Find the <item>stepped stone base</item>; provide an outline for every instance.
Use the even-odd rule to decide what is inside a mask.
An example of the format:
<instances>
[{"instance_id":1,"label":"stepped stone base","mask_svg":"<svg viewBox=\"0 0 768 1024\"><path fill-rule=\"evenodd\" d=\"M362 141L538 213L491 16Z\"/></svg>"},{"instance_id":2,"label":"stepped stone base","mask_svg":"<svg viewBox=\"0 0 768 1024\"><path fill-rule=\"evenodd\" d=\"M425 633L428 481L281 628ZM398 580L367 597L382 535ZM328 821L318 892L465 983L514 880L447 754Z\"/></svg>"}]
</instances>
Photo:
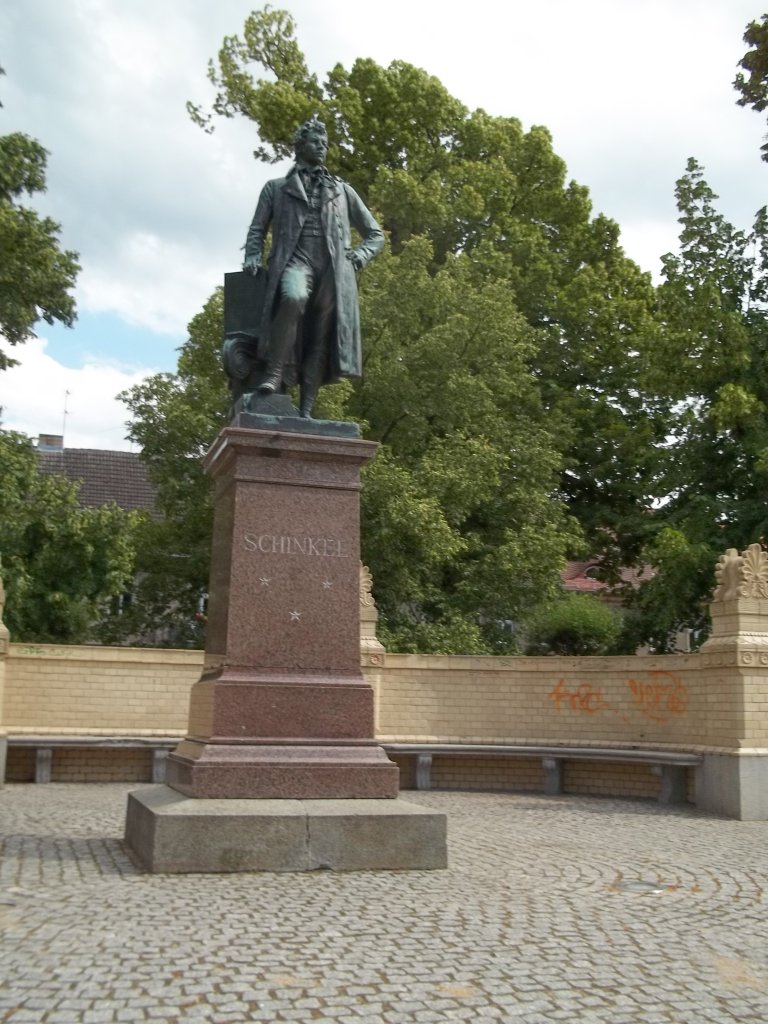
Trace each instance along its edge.
<instances>
[{"instance_id":1,"label":"stepped stone base","mask_svg":"<svg viewBox=\"0 0 768 1024\"><path fill-rule=\"evenodd\" d=\"M208 743L187 739L168 757L166 779L170 786L186 796L205 799L230 798L293 800L336 799L395 799L399 793L399 770L376 743L315 745L310 743L280 744L244 744Z\"/></svg>"},{"instance_id":2,"label":"stepped stone base","mask_svg":"<svg viewBox=\"0 0 768 1024\"><path fill-rule=\"evenodd\" d=\"M328 869L337 871L438 869L447 867L446 815L400 800L262 800L189 798L161 784L129 793L125 835L126 842L147 869L154 873L228 872L249 871L292 872Z\"/></svg>"}]
</instances>

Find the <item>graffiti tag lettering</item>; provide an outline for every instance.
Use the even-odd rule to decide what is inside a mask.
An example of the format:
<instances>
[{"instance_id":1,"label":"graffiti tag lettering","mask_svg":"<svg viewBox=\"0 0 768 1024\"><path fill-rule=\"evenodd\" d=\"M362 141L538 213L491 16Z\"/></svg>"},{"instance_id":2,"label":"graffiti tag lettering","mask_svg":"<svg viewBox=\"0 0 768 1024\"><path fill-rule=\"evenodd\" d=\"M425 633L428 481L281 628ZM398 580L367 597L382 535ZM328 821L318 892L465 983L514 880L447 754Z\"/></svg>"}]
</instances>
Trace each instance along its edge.
<instances>
[{"instance_id":1,"label":"graffiti tag lettering","mask_svg":"<svg viewBox=\"0 0 768 1024\"><path fill-rule=\"evenodd\" d=\"M594 689L590 683L580 683L575 688L569 689L566 685L565 680L561 678L548 696L554 703L558 712L564 706L570 710L593 714L605 710L612 710L610 705L604 699L600 690Z\"/></svg>"},{"instance_id":2,"label":"graffiti tag lettering","mask_svg":"<svg viewBox=\"0 0 768 1024\"><path fill-rule=\"evenodd\" d=\"M668 671L655 670L644 673L648 679L630 678L626 683L631 695L631 710L654 722L664 723L687 712L689 701L687 688L680 677ZM565 710L590 715L605 713L615 715L625 722L631 721L624 712L624 701L620 701L618 705L606 700L601 689L588 682L568 683L561 677L548 695L557 711Z\"/></svg>"},{"instance_id":3,"label":"graffiti tag lettering","mask_svg":"<svg viewBox=\"0 0 768 1024\"><path fill-rule=\"evenodd\" d=\"M671 717L684 714L688 707L688 695L686 687L680 678L672 673L664 671L651 671L647 673L652 679L648 682L632 678L627 682L637 709L648 718L657 722L666 722Z\"/></svg>"}]
</instances>

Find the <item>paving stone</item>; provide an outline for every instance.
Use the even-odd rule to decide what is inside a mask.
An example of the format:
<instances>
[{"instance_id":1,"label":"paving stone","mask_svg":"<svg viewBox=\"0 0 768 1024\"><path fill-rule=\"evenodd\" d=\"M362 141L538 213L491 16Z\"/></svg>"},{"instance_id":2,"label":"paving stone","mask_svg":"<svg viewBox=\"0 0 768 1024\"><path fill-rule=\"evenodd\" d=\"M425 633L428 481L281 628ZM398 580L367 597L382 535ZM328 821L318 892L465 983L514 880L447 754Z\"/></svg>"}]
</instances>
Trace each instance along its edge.
<instances>
[{"instance_id":1,"label":"paving stone","mask_svg":"<svg viewBox=\"0 0 768 1024\"><path fill-rule=\"evenodd\" d=\"M408 799L448 814L450 864L447 871L159 876L140 872L121 844L128 785L9 785L0 792L0 921L6 937L0 956L0 974L10 980L0 1002L0 1019L15 1024L129 1024L152 1021L186 1024L299 1021L314 1024L430 1024L436 1022L486 1024L751 1024L768 1019L768 863L768 822L733 822L693 810L639 801L495 794L411 793ZM630 892L621 883L650 880L663 888L658 894Z\"/></svg>"},{"instance_id":2,"label":"paving stone","mask_svg":"<svg viewBox=\"0 0 768 1024\"><path fill-rule=\"evenodd\" d=\"M46 1016L46 1024L81 1024L83 1015L75 1011L65 1011L55 1010ZM35 1016L31 1017L24 1016L20 1014L16 1014L9 1018L14 1024L18 1024L22 1021L28 1021L32 1020L39 1024L40 1020L39 1014Z\"/></svg>"}]
</instances>

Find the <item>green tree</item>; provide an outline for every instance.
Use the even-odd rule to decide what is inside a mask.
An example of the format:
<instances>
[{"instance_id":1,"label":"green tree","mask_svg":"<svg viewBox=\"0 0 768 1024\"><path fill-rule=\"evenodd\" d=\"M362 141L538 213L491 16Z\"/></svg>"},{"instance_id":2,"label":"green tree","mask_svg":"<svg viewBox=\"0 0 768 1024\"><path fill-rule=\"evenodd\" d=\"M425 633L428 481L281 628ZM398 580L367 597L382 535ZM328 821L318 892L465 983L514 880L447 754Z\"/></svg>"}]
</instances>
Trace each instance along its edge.
<instances>
[{"instance_id":1,"label":"green tree","mask_svg":"<svg viewBox=\"0 0 768 1024\"><path fill-rule=\"evenodd\" d=\"M717 548L716 541L699 539L699 534L686 523L681 521L681 529L665 524L662 516L658 532L649 542L643 552L646 563L653 566L654 574L638 588L625 593L625 603L628 610L624 618L620 646L622 653L630 653L645 645L662 654L675 651L678 632L690 630L692 646L699 646L708 636L710 627L708 603L714 589L714 567L724 548Z\"/></svg>"},{"instance_id":2,"label":"green tree","mask_svg":"<svg viewBox=\"0 0 768 1024\"><path fill-rule=\"evenodd\" d=\"M97 635L99 621L107 615L110 599L130 588L134 559L133 528L136 518L113 505L95 509L81 508L77 499L78 488L63 477L39 473L36 453L29 439L15 432L0 431L0 552L7 598L4 620L14 640L26 642L80 643Z\"/></svg>"},{"instance_id":3,"label":"green tree","mask_svg":"<svg viewBox=\"0 0 768 1024\"><path fill-rule=\"evenodd\" d=\"M367 327L366 383L355 390L347 382L322 390L317 416L362 421L366 436L382 442L380 452L366 473L362 499L364 558L374 575L384 637L401 649L495 650L505 638L495 623L513 616L540 593L554 590L567 548L578 540L578 531L556 497L558 458L527 360L534 348L535 333L515 310L506 291L493 283L475 291L484 329L465 311L471 266L464 256L452 260L433 276L430 242L413 239L397 257L385 253L363 277L363 313ZM225 421L226 389L216 353L222 334L222 296L218 292L191 324L176 374L157 375L123 395L134 416L129 436L140 445L158 491L163 520L147 525L141 547L139 597L124 627L138 632L153 621L171 625L181 636L206 585L211 531L210 489L202 471L201 456Z\"/></svg>"},{"instance_id":4,"label":"green tree","mask_svg":"<svg viewBox=\"0 0 768 1024\"><path fill-rule=\"evenodd\" d=\"M541 605L525 620L526 653L530 655L560 655L567 656L610 655L616 653L622 629L621 615L593 595L569 593L560 595L555 601Z\"/></svg>"},{"instance_id":5,"label":"green tree","mask_svg":"<svg viewBox=\"0 0 768 1024\"><path fill-rule=\"evenodd\" d=\"M347 401L348 415L365 424L366 436L383 444L381 452L366 474L362 499L364 559L371 567L384 630L394 631L398 648L429 649L431 635L445 651L445 622L471 622L477 632L471 649L493 650L503 641L497 623L519 617L525 607L556 589L567 550L579 542L580 533L556 494L561 460L552 434L556 423L546 414L530 364L537 350L537 334L517 310L507 287L492 280L475 284L471 260L463 255L447 258L435 272L431 245L425 237L407 241L399 255L385 254L368 269L361 307L367 333L365 380ZM467 628L460 633L466 652Z\"/></svg>"},{"instance_id":6,"label":"green tree","mask_svg":"<svg viewBox=\"0 0 768 1024\"><path fill-rule=\"evenodd\" d=\"M524 131L518 120L469 111L428 73L398 60L385 69L369 59L333 68L323 85L308 69L289 14L267 8L248 17L242 38L228 36L208 74L218 89L212 114L254 119L262 141L256 157L272 161L290 155L293 127L317 109L329 127L329 166L355 186L379 212L392 247L362 275L362 309L366 336L364 385L326 389L322 397L330 416L354 418L383 448L366 474L363 502L364 557L373 570L384 636L402 649L494 650L509 641L497 626L557 589L559 566L582 537L565 504L575 513L609 572L637 552L645 538L655 467L648 454L665 435L664 406L649 399L646 381L657 341L651 281L620 250L618 227L604 216L593 217L587 189L571 182L545 128ZM209 440L226 401L209 390L189 408L194 383L182 367L177 377L156 378L128 397L136 418L134 437L158 466L158 484L173 493L176 471L165 453L179 452L173 423L186 412L208 416ZM192 335L184 357L219 340ZM213 117L190 105L193 119L210 131ZM185 445L184 477L198 456ZM251 66L266 74L254 81Z\"/></svg>"},{"instance_id":7,"label":"green tree","mask_svg":"<svg viewBox=\"0 0 768 1024\"><path fill-rule=\"evenodd\" d=\"M0 334L14 346L33 336L35 325L41 318L50 324L57 320L71 327L76 315L74 299L70 293L79 270L76 253L59 249L59 224L21 204L22 199L45 191L46 151L38 142L21 133L0 136ZM0 371L16 363L0 350Z\"/></svg>"},{"instance_id":8,"label":"green tree","mask_svg":"<svg viewBox=\"0 0 768 1024\"><path fill-rule=\"evenodd\" d=\"M223 331L223 292L218 289L189 325L189 340L181 349L177 372L154 375L120 396L134 415L127 435L139 446L156 491L158 516L142 523L137 553L137 580L132 607L112 626L119 629L121 636L150 635L157 630L164 638L164 643L179 646L201 646L205 635L196 616L202 595L207 588L212 530L212 497L210 483L202 468L203 455L220 429L225 426L228 401L225 378L218 357Z\"/></svg>"},{"instance_id":9,"label":"green tree","mask_svg":"<svg viewBox=\"0 0 768 1024\"><path fill-rule=\"evenodd\" d=\"M211 114L189 104L194 121L211 131L215 116L245 116L255 122L262 142L255 156L271 161L290 155L293 126L316 110L329 126L329 167L351 182L378 212L397 258L411 238L425 237L432 244L432 273L459 254L468 258L467 288L480 287L490 279L505 286L514 305L538 333L530 363L564 457L557 489L584 528L594 553L603 555L606 571L615 573L622 562L635 559L647 535L647 509L655 489L655 448L665 437L667 407L649 396L648 377L658 343L652 282L622 252L617 225L604 216L593 217L587 188L566 180L565 164L554 152L548 130L535 126L526 132L515 117L494 117L481 110L469 112L434 76L399 60L385 68L368 59L357 59L349 70L337 64L322 83L309 69L296 39L296 24L287 12L266 8L247 17L242 36L227 36L208 74L217 91ZM466 306L471 311L474 292L467 291Z\"/></svg>"},{"instance_id":10,"label":"green tree","mask_svg":"<svg viewBox=\"0 0 768 1024\"><path fill-rule=\"evenodd\" d=\"M750 48L744 55L738 65L748 74L738 72L733 84L737 91L741 94L736 104L743 106L751 106L756 112L762 112L768 108L768 14L763 14L759 21L755 20L748 24L743 39ZM768 140L761 147L763 161L768 161Z\"/></svg>"},{"instance_id":11,"label":"green tree","mask_svg":"<svg viewBox=\"0 0 768 1024\"><path fill-rule=\"evenodd\" d=\"M646 559L657 567L657 577L630 597L638 612L637 635L666 650L676 629L692 628L703 638L706 628L706 601L713 588L713 568L720 554L728 547L742 548L768 535L768 305L768 213L761 209L750 232L735 229L715 208L716 197L695 160L690 160L676 191L681 226L680 252L664 257L663 280L657 295L661 339L655 388L673 407L657 494L663 503L649 518L653 533L645 552Z\"/></svg>"}]
</instances>

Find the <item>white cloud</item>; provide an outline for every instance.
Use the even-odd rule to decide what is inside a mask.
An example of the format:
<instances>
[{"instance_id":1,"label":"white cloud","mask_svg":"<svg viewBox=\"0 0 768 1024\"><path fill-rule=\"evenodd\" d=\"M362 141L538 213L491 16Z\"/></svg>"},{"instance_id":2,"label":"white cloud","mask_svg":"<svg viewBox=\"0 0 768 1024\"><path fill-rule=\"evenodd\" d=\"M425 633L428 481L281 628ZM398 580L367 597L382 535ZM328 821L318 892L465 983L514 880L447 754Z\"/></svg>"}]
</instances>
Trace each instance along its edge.
<instances>
[{"instance_id":1,"label":"white cloud","mask_svg":"<svg viewBox=\"0 0 768 1024\"><path fill-rule=\"evenodd\" d=\"M63 434L68 448L90 448L114 450L134 450L125 437L128 409L116 399L117 394L142 380L155 370L132 368L108 363L96 357L88 358L82 368L77 370L65 367L46 354L46 339L38 337L27 342L22 348L3 349L21 361L19 365L2 372L0 376L0 400L3 429L19 431L35 438L42 433L58 435Z\"/></svg>"},{"instance_id":2,"label":"white cloud","mask_svg":"<svg viewBox=\"0 0 768 1024\"><path fill-rule=\"evenodd\" d=\"M72 0L64 6L53 0L26 0L24 12L0 10L0 36L10 40L3 89L5 131L20 129L40 139L50 151L47 194L39 199L39 208L62 224L62 245L79 252L82 269L77 295L81 311L113 312L133 323L174 334L183 330L227 272L241 265L240 251L261 183L270 173L263 167L260 180L252 153L255 143L253 126L233 122L210 138L193 125L185 111L186 99L206 98L205 66L224 33L240 30L245 13L238 0L222 0L216 13L204 0L167 0L162 5L136 0L128 6L105 0Z\"/></svg>"},{"instance_id":3,"label":"white cloud","mask_svg":"<svg viewBox=\"0 0 768 1024\"><path fill-rule=\"evenodd\" d=\"M746 22L760 15L752 0L586 0L539 0L538 4L476 0L467 18L454 17L443 0L378 0L290 0L300 43L320 80L337 61L348 67L361 55L386 65L395 58L412 62L440 78L450 92L467 105L548 127L572 177L590 188L595 208L620 222L625 250L646 269L657 271L660 256L677 244L674 184L691 154L701 160L724 214L744 228L764 199L765 166L758 157L765 119L736 105L732 86ZM225 35L240 34L251 6L236 0L130 0L28 0L0 6L0 36L5 42L1 132L19 129L39 138L51 152L44 210L61 223L63 244L80 252L83 270L77 290L81 311L112 312L129 322L178 336L228 271L237 268L246 230L261 184L280 170L254 162L255 127L243 119L219 120L215 134L207 137L186 117L185 100L205 103L213 94L204 73Z\"/></svg>"},{"instance_id":4,"label":"white cloud","mask_svg":"<svg viewBox=\"0 0 768 1024\"><path fill-rule=\"evenodd\" d=\"M656 284L661 280L661 257L671 252L676 252L678 247L678 233L675 224L668 221L643 219L643 220L625 222L622 226L620 243L628 256L639 264L640 268L651 273Z\"/></svg>"},{"instance_id":5,"label":"white cloud","mask_svg":"<svg viewBox=\"0 0 768 1024\"><path fill-rule=\"evenodd\" d=\"M90 311L115 313L127 323L147 327L159 333L175 334L184 329L188 320L200 309L215 287L222 283L221 265L211 253L197 249L191 251L175 240L147 232L137 231L127 233L116 240L113 262L107 265L87 265L81 274L78 291L80 307Z\"/></svg>"}]
</instances>

